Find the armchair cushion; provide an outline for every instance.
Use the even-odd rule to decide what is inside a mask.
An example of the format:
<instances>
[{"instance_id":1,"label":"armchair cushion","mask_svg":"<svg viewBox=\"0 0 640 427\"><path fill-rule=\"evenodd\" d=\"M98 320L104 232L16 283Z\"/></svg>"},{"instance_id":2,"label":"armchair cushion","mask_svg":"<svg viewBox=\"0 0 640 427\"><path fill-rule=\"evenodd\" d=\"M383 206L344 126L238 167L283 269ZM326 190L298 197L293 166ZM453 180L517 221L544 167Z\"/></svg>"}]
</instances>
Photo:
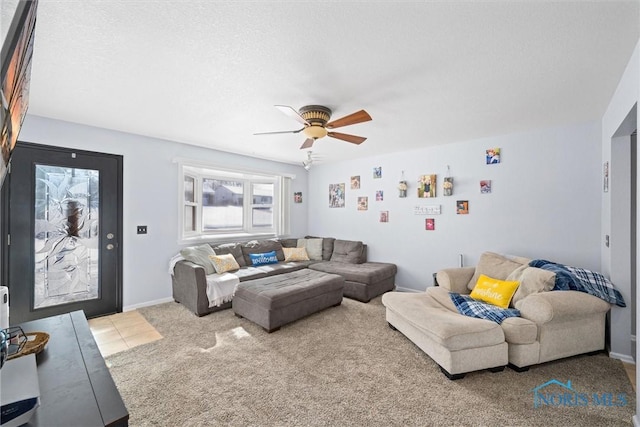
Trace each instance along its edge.
<instances>
[{"instance_id":1,"label":"armchair cushion","mask_svg":"<svg viewBox=\"0 0 640 427\"><path fill-rule=\"evenodd\" d=\"M491 252L484 252L480 257L473 276L467 285L469 290L473 290L477 282L479 277L483 274L489 277L501 280L505 280L511 273L524 264L526 265L528 261L519 257L506 257L506 256Z\"/></svg>"},{"instance_id":2,"label":"armchair cushion","mask_svg":"<svg viewBox=\"0 0 640 427\"><path fill-rule=\"evenodd\" d=\"M523 265L510 274L506 280L511 281L517 281L520 283L511 301L511 305L515 307L516 303L530 295L541 292L551 291L553 289L555 282L555 273L535 267L530 267L527 265Z\"/></svg>"}]
</instances>

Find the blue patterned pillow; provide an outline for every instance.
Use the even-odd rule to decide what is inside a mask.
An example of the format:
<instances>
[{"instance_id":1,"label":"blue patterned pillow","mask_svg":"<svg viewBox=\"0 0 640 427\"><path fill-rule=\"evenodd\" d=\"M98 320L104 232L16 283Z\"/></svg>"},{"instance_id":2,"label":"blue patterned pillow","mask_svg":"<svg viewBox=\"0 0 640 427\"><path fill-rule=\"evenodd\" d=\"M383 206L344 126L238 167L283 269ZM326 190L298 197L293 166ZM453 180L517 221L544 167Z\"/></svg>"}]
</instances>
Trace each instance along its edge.
<instances>
[{"instance_id":1,"label":"blue patterned pillow","mask_svg":"<svg viewBox=\"0 0 640 427\"><path fill-rule=\"evenodd\" d=\"M278 263L278 260L276 255L276 251L273 251L265 253L249 254L253 267L257 266Z\"/></svg>"}]
</instances>

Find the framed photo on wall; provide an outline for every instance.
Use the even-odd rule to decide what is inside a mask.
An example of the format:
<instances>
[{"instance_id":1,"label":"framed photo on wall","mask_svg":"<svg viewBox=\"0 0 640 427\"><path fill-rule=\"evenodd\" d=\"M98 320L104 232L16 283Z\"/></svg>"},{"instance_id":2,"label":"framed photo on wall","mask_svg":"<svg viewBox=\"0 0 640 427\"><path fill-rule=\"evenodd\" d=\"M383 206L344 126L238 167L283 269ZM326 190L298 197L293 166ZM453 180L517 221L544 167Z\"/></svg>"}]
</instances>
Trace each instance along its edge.
<instances>
[{"instance_id":1,"label":"framed photo on wall","mask_svg":"<svg viewBox=\"0 0 640 427\"><path fill-rule=\"evenodd\" d=\"M338 184L329 184L329 208L343 208L345 205L345 183L340 183Z\"/></svg>"}]
</instances>

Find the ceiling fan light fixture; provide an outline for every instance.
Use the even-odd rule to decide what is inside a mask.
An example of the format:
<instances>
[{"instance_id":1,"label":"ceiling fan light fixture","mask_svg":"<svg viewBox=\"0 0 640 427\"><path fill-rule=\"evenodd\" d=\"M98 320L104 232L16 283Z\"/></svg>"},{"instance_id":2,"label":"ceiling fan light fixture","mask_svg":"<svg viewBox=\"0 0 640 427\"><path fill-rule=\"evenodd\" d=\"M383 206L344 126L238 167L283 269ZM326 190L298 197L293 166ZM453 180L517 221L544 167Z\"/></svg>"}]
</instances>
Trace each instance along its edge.
<instances>
[{"instance_id":1,"label":"ceiling fan light fixture","mask_svg":"<svg viewBox=\"0 0 640 427\"><path fill-rule=\"evenodd\" d=\"M312 124L312 125L305 128L304 128L303 132L308 138L317 139L323 138L323 137L327 136L327 130L323 127L319 125Z\"/></svg>"}]
</instances>

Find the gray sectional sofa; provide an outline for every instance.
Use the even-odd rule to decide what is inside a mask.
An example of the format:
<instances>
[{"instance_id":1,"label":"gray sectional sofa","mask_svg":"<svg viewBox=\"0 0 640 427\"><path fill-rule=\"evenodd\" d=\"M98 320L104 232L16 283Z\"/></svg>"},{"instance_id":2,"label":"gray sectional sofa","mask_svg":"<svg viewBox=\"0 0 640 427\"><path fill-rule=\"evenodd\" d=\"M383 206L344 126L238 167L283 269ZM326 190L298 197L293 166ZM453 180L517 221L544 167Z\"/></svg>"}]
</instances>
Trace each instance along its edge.
<instances>
[{"instance_id":1,"label":"gray sectional sofa","mask_svg":"<svg viewBox=\"0 0 640 427\"><path fill-rule=\"evenodd\" d=\"M238 277L240 282L238 289L251 287L253 281L306 269L314 270L322 273L339 275L344 279L343 296L366 302L379 295L395 288L396 264L367 261L367 246L359 241L353 241L307 236L303 239L281 239L255 240L243 243L235 242L211 246L216 255L232 254L240 268L229 273ZM194 259L184 259L175 263L172 278L173 298L198 316L202 316L213 312L232 307L231 300L211 308L207 294L207 273L212 274L211 270ZM318 243L319 238L323 241L315 254L309 245L310 261L285 261L284 248L294 248L305 244ZM275 251L279 263L253 267L250 255L263 253Z\"/></svg>"}]
</instances>

